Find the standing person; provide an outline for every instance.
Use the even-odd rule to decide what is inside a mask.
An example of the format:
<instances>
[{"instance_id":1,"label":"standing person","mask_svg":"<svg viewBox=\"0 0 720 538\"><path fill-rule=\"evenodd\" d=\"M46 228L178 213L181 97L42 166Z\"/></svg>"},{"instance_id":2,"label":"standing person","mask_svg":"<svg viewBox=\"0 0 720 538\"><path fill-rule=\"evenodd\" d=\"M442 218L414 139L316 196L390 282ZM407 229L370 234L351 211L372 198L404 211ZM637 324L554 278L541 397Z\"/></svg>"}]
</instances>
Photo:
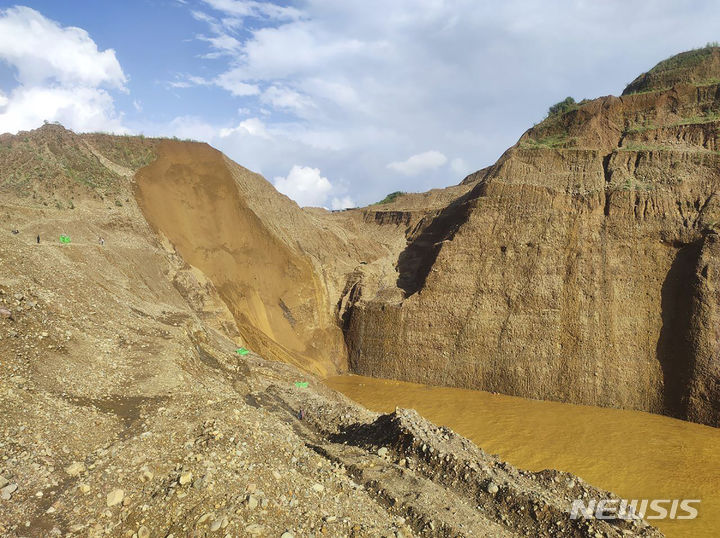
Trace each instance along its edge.
<instances>
[{"instance_id":1,"label":"standing person","mask_svg":"<svg viewBox=\"0 0 720 538\"><path fill-rule=\"evenodd\" d=\"M36 241L38 245L39 243L40 245L40 235L37 235Z\"/></svg>"}]
</instances>

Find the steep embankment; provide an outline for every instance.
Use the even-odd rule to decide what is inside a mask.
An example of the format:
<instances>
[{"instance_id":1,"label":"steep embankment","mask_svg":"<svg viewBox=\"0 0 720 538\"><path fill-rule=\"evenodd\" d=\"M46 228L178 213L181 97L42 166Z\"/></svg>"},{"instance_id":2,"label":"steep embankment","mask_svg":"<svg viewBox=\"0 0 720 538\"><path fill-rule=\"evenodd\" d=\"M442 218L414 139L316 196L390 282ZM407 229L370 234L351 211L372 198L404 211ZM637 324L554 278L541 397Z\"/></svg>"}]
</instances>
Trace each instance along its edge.
<instances>
[{"instance_id":1,"label":"steep embankment","mask_svg":"<svg viewBox=\"0 0 720 538\"><path fill-rule=\"evenodd\" d=\"M307 370L322 374L345 367L345 351L341 333L329 312L327 292L314 269L310 259L280 237L278 224L272 220L288 220L300 208L284 208L260 218L241 191L250 183L266 182L263 178L242 169L240 178L234 177L230 165L220 152L204 144L163 141L157 146L157 159L136 174L136 197L148 222L171 242L185 261L200 270L211 280L230 309L248 346L268 357L297 365Z\"/></svg>"},{"instance_id":2,"label":"steep embankment","mask_svg":"<svg viewBox=\"0 0 720 538\"><path fill-rule=\"evenodd\" d=\"M528 397L665 413L708 424L720 425L720 367L718 363L716 226L720 219L717 192L720 187L718 132L720 125L720 85L707 74L720 78L717 49L708 49L690 75L684 69L681 80L662 76L662 89L642 86L643 93L629 93L621 97L605 97L577 105L529 130L495 165L463 182L473 189L445 207L417 233L408 235L407 247L397 256L397 282L384 282L403 293L374 294L360 283L345 319L351 367L359 373L437 384L477 388Z\"/></svg>"}]
</instances>

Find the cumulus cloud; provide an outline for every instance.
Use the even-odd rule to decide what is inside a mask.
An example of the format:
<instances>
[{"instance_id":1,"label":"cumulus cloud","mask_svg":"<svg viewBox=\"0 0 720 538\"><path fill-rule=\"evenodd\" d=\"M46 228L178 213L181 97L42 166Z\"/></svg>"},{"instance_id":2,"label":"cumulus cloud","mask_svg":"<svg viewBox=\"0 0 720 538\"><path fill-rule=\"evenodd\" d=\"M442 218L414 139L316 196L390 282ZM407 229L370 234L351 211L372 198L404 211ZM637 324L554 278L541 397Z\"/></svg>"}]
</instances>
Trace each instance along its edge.
<instances>
[{"instance_id":1,"label":"cumulus cloud","mask_svg":"<svg viewBox=\"0 0 720 538\"><path fill-rule=\"evenodd\" d=\"M0 125L4 131L14 132L38 127L44 120L59 121L76 130L108 130L123 131L119 115L115 112L114 101L107 89L125 90L126 78L112 48L101 52L85 30L73 27L63 27L30 8L18 6L0 11L0 60L10 66L18 83L4 99L4 108L0 116Z\"/></svg>"},{"instance_id":2,"label":"cumulus cloud","mask_svg":"<svg viewBox=\"0 0 720 538\"><path fill-rule=\"evenodd\" d=\"M271 137L264 124L259 118L249 118L242 121L234 128L224 128L219 131L219 137L226 138L236 133L244 133L266 139L270 139Z\"/></svg>"},{"instance_id":3,"label":"cumulus cloud","mask_svg":"<svg viewBox=\"0 0 720 538\"><path fill-rule=\"evenodd\" d=\"M542 119L549 105L571 94L577 99L621 92L625 84L666 56L717 39L716 21L720 15L720 4L699 0L691 11L682 3L665 0L638 4L631 32L614 32L627 6L619 0L588 2L584 0L507 1L500 4L465 0L342 0L304 0L288 6L249 0L204 0L193 3L194 17L204 27L196 32L213 61L203 73L206 83L223 89L238 99L237 106L249 109L245 117L262 117L268 139L231 124L216 127L233 132L216 139L221 148L244 165L261 167L272 176L284 176L296 162L312 162L330 178L345 177L349 182L348 194L362 204L381 198L390 190L419 190L456 183L469 173L493 163L529 126ZM345 193L328 195L340 199ZM433 147L436 153L422 152Z\"/></svg>"},{"instance_id":4,"label":"cumulus cloud","mask_svg":"<svg viewBox=\"0 0 720 538\"><path fill-rule=\"evenodd\" d=\"M440 152L432 150L426 152L414 155L410 157L405 161L393 162L387 165L388 168L405 175L412 176L431 170L435 169L443 165L447 162L446 156Z\"/></svg>"},{"instance_id":5,"label":"cumulus cloud","mask_svg":"<svg viewBox=\"0 0 720 538\"><path fill-rule=\"evenodd\" d=\"M318 207L323 205L332 189L332 185L328 179L322 176L319 169L315 168L294 165L286 177L274 177L274 184L278 191L288 196L297 202L301 206L314 206Z\"/></svg>"},{"instance_id":6,"label":"cumulus cloud","mask_svg":"<svg viewBox=\"0 0 720 538\"><path fill-rule=\"evenodd\" d=\"M126 82L126 78L112 49L101 52L85 30L73 27L62 27L57 23L46 18L39 12L28 7L16 6L0 12L0 58L15 68L17 80L24 86L37 85L50 81L55 81L64 85L98 86L102 84L122 88Z\"/></svg>"}]
</instances>

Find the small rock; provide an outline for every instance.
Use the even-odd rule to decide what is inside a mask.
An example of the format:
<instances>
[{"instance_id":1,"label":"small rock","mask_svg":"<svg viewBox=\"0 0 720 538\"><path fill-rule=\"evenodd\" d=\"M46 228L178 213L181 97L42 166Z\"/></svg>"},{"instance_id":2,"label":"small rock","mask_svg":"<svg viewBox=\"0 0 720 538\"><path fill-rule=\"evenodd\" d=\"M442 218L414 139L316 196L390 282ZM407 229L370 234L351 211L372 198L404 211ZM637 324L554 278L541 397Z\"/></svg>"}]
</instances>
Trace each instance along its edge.
<instances>
[{"instance_id":1,"label":"small rock","mask_svg":"<svg viewBox=\"0 0 720 538\"><path fill-rule=\"evenodd\" d=\"M4 477L0 475L0 490L9 484L9 480Z\"/></svg>"},{"instance_id":2,"label":"small rock","mask_svg":"<svg viewBox=\"0 0 720 538\"><path fill-rule=\"evenodd\" d=\"M388 453L388 449L385 447L380 447L382 448L378 449L378 456L383 457L385 457Z\"/></svg>"},{"instance_id":3,"label":"small rock","mask_svg":"<svg viewBox=\"0 0 720 538\"><path fill-rule=\"evenodd\" d=\"M214 516L214 514L210 512L204 514L197 520L197 524L199 525L203 523L209 519Z\"/></svg>"},{"instance_id":4,"label":"small rock","mask_svg":"<svg viewBox=\"0 0 720 538\"><path fill-rule=\"evenodd\" d=\"M312 486L312 490L318 493L322 493L324 490L325 489L323 485L318 483L316 483Z\"/></svg>"},{"instance_id":5,"label":"small rock","mask_svg":"<svg viewBox=\"0 0 720 538\"><path fill-rule=\"evenodd\" d=\"M214 520L210 526L210 530L211 532L215 532L221 529L222 528L224 519L223 518L219 518L215 520Z\"/></svg>"},{"instance_id":6,"label":"small rock","mask_svg":"<svg viewBox=\"0 0 720 538\"><path fill-rule=\"evenodd\" d=\"M249 495L247 499L247 508L251 510L255 510L258 506L258 502L257 498L253 495Z\"/></svg>"},{"instance_id":7,"label":"small rock","mask_svg":"<svg viewBox=\"0 0 720 538\"><path fill-rule=\"evenodd\" d=\"M145 526L142 526L138 529L137 534L137 538L148 538L150 537L150 533L149 529Z\"/></svg>"},{"instance_id":8,"label":"small rock","mask_svg":"<svg viewBox=\"0 0 720 538\"><path fill-rule=\"evenodd\" d=\"M186 485L192 482L192 478L193 478L192 472L188 471L182 472L179 478L179 484L182 485Z\"/></svg>"},{"instance_id":9,"label":"small rock","mask_svg":"<svg viewBox=\"0 0 720 538\"><path fill-rule=\"evenodd\" d=\"M142 471L141 475L141 479L143 482L147 482L151 481L154 477L154 473L145 467Z\"/></svg>"},{"instance_id":10,"label":"small rock","mask_svg":"<svg viewBox=\"0 0 720 538\"><path fill-rule=\"evenodd\" d=\"M499 489L498 485L491 481L486 487L487 492L494 495L495 494L499 491Z\"/></svg>"},{"instance_id":11,"label":"small rock","mask_svg":"<svg viewBox=\"0 0 720 538\"><path fill-rule=\"evenodd\" d=\"M17 484L13 483L5 486L0 491L0 498L3 500L10 500L13 494L18 488Z\"/></svg>"},{"instance_id":12,"label":"small rock","mask_svg":"<svg viewBox=\"0 0 720 538\"><path fill-rule=\"evenodd\" d=\"M85 471L85 467L83 463L79 462L75 462L64 469L66 473L71 476L77 476Z\"/></svg>"},{"instance_id":13,"label":"small rock","mask_svg":"<svg viewBox=\"0 0 720 538\"><path fill-rule=\"evenodd\" d=\"M79 485L78 488L80 491L81 492L85 494L89 492L90 490L90 486L87 484L83 483Z\"/></svg>"},{"instance_id":14,"label":"small rock","mask_svg":"<svg viewBox=\"0 0 720 538\"><path fill-rule=\"evenodd\" d=\"M287 531L281 535L281 538L294 538L294 536L291 532Z\"/></svg>"},{"instance_id":15,"label":"small rock","mask_svg":"<svg viewBox=\"0 0 720 538\"><path fill-rule=\"evenodd\" d=\"M121 503L124 499L125 495L123 489L115 489L108 494L106 500L107 506L110 507Z\"/></svg>"}]
</instances>

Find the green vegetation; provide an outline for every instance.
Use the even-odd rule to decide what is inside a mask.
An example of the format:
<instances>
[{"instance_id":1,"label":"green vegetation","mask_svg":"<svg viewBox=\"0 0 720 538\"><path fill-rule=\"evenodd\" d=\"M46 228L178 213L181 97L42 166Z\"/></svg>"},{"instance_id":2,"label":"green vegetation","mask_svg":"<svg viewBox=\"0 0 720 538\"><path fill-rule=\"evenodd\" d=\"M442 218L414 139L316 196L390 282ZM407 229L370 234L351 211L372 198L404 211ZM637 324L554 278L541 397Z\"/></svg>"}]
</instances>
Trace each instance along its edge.
<instances>
[{"instance_id":1,"label":"green vegetation","mask_svg":"<svg viewBox=\"0 0 720 538\"><path fill-rule=\"evenodd\" d=\"M633 133L641 133L649 130L653 130L659 128L659 126L653 123L648 123L646 122L642 124L637 124L629 125L625 128L624 133L625 135Z\"/></svg>"},{"instance_id":2,"label":"green vegetation","mask_svg":"<svg viewBox=\"0 0 720 538\"><path fill-rule=\"evenodd\" d=\"M624 88L623 95L648 93L664 91L679 83L688 83L700 86L714 84L720 82L717 78L712 76L707 66L703 66L703 62L720 49L720 42L709 42L703 47L698 48L675 55L660 62L647 72L638 77Z\"/></svg>"},{"instance_id":3,"label":"green vegetation","mask_svg":"<svg viewBox=\"0 0 720 538\"><path fill-rule=\"evenodd\" d=\"M641 151L673 151L673 148L667 146L653 145L644 144L633 142L631 142L617 149L620 151L630 151L634 152Z\"/></svg>"},{"instance_id":4,"label":"green vegetation","mask_svg":"<svg viewBox=\"0 0 720 538\"><path fill-rule=\"evenodd\" d=\"M562 114L576 108L578 104L573 97L569 96L563 100L549 107L547 116L549 117L557 115Z\"/></svg>"},{"instance_id":5,"label":"green vegetation","mask_svg":"<svg viewBox=\"0 0 720 538\"><path fill-rule=\"evenodd\" d=\"M399 197L404 195L408 193L401 191L396 191L389 194L382 200L372 205L377 205L388 204L394 201Z\"/></svg>"},{"instance_id":6,"label":"green vegetation","mask_svg":"<svg viewBox=\"0 0 720 538\"><path fill-rule=\"evenodd\" d=\"M720 46L717 42L709 42L703 47L701 47L675 55L660 62L649 71L650 74L656 74L674 70L691 68L699 64L709 54Z\"/></svg>"},{"instance_id":7,"label":"green vegetation","mask_svg":"<svg viewBox=\"0 0 720 538\"><path fill-rule=\"evenodd\" d=\"M689 125L710 123L720 120L720 113L717 111L707 111L702 115L698 115L685 118L680 121L673 123L673 126Z\"/></svg>"}]
</instances>

